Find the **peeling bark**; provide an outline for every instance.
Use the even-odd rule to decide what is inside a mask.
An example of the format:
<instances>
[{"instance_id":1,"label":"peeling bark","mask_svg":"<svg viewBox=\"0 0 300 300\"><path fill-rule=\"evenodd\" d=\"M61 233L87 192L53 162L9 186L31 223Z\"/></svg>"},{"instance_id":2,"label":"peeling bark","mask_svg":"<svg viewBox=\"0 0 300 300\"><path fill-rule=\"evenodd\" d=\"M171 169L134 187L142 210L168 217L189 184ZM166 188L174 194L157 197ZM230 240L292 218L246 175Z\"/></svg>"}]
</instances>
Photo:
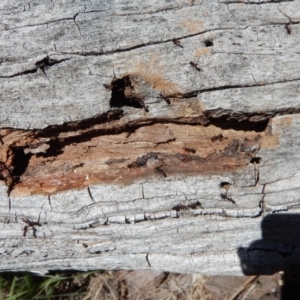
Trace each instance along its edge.
<instances>
[{"instance_id":1,"label":"peeling bark","mask_svg":"<svg viewBox=\"0 0 300 300\"><path fill-rule=\"evenodd\" d=\"M2 231L1 236L1 270L45 272L56 269L145 269L208 274L268 274L281 270L295 270L298 266L297 256L298 250L297 231L292 224L297 224L300 154L298 142L300 118L298 63L300 25L299 4L295 1L182 1L171 4L167 1L153 1L118 3L81 0L76 2L39 1L24 5L13 1L0 4L1 25L0 95L1 99L0 122L0 194ZM276 230L279 223L283 230Z\"/></svg>"}]
</instances>

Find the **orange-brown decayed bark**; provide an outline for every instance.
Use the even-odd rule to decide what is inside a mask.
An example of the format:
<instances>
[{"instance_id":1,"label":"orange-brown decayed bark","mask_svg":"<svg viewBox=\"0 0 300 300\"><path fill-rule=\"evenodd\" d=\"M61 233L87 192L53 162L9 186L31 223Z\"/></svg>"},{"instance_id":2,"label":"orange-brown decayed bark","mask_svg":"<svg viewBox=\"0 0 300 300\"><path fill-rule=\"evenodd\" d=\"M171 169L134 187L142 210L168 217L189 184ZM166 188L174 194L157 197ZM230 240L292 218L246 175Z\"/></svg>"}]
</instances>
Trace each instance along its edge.
<instances>
[{"instance_id":1,"label":"orange-brown decayed bark","mask_svg":"<svg viewBox=\"0 0 300 300\"><path fill-rule=\"evenodd\" d=\"M63 133L64 138L58 136L54 138L37 137L37 133L26 131L1 130L1 135L4 143L1 148L0 154L1 160L9 167L13 168L14 156L9 154L13 146L22 148L28 160L26 168L14 185L11 193L15 195L42 194L51 194L58 191L76 188L81 188L96 183L104 183L127 184L139 179L151 176L166 177L175 174L184 174L188 175L218 173L230 171L242 168L250 164L250 160L255 156L261 147L275 147L278 142L276 138L263 132L245 131L229 129L225 130L212 125L208 126L166 123L159 123L140 127L135 130L107 134L103 133L80 137L78 133L76 139L66 139L73 134Z\"/></svg>"}]
</instances>

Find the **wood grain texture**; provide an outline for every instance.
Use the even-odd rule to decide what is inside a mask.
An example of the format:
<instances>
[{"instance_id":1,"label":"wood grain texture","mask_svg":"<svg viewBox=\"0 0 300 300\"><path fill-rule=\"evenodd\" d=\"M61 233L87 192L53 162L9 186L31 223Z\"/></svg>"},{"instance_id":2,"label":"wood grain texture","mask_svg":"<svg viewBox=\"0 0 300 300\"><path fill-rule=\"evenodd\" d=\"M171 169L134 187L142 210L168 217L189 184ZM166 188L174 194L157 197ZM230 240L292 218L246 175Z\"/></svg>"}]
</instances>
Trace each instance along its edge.
<instances>
[{"instance_id":1,"label":"wood grain texture","mask_svg":"<svg viewBox=\"0 0 300 300\"><path fill-rule=\"evenodd\" d=\"M81 1L32 1L24 5L16 1L3 1L0 5L1 24L0 39L0 144L0 213L1 231L0 270L47 272L51 270L80 269L146 269L214 275L268 274L281 270L297 269L300 243L295 226L299 224L300 158L299 145L300 103L299 66L300 4L296 1L143 1Z\"/></svg>"}]
</instances>

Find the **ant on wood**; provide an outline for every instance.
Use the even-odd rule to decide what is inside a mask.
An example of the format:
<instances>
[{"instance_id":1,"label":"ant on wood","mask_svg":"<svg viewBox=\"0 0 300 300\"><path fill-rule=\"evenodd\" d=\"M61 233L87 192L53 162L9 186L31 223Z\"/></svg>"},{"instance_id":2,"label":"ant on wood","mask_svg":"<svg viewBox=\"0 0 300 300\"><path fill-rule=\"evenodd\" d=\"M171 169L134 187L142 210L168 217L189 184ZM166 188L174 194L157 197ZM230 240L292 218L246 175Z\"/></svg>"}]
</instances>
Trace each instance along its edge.
<instances>
[{"instance_id":1,"label":"ant on wood","mask_svg":"<svg viewBox=\"0 0 300 300\"><path fill-rule=\"evenodd\" d=\"M221 193L220 195L222 199L227 200L234 204L236 204L236 202L231 198L226 195L227 194Z\"/></svg>"},{"instance_id":2,"label":"ant on wood","mask_svg":"<svg viewBox=\"0 0 300 300\"><path fill-rule=\"evenodd\" d=\"M201 70L198 66L198 64L192 61L190 61L190 65L198 71L202 71Z\"/></svg>"},{"instance_id":3,"label":"ant on wood","mask_svg":"<svg viewBox=\"0 0 300 300\"><path fill-rule=\"evenodd\" d=\"M186 152L194 154L196 153L196 150L193 148L185 147L181 148Z\"/></svg>"},{"instance_id":4,"label":"ant on wood","mask_svg":"<svg viewBox=\"0 0 300 300\"><path fill-rule=\"evenodd\" d=\"M167 96L162 93L160 93L158 98L163 99L166 103L170 105L171 102L170 101L167 97Z\"/></svg>"},{"instance_id":5,"label":"ant on wood","mask_svg":"<svg viewBox=\"0 0 300 300\"><path fill-rule=\"evenodd\" d=\"M196 202L185 205L183 204L178 204L172 207L172 210L174 210L178 212L178 211L183 210L192 209L196 209L197 207L201 207L201 203L198 201L196 201Z\"/></svg>"},{"instance_id":6,"label":"ant on wood","mask_svg":"<svg viewBox=\"0 0 300 300\"><path fill-rule=\"evenodd\" d=\"M180 40L175 38L171 41L175 44L173 45L175 45L181 48L183 48L183 46L181 44Z\"/></svg>"},{"instance_id":7,"label":"ant on wood","mask_svg":"<svg viewBox=\"0 0 300 300\"><path fill-rule=\"evenodd\" d=\"M25 237L29 226L30 227L31 227L33 231L33 236L36 237L36 233L37 229L36 230L35 226L39 226L39 227L43 225L40 222L40 215L39 213L39 217L37 222L33 221L30 221L32 220L26 218L22 218L22 221L26 224L23 229L23 237Z\"/></svg>"}]
</instances>

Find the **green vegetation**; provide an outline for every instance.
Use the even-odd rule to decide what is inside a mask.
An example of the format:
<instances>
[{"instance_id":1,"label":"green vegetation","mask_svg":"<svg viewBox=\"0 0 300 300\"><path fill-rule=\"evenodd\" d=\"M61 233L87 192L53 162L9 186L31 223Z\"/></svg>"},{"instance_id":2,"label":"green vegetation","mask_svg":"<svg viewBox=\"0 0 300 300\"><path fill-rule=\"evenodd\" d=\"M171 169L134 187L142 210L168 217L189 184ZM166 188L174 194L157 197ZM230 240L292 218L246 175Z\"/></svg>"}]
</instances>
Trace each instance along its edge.
<instances>
[{"instance_id":1,"label":"green vegetation","mask_svg":"<svg viewBox=\"0 0 300 300\"><path fill-rule=\"evenodd\" d=\"M31 300L46 299L74 299L72 300L82 299L88 294L87 289L91 278L97 272L69 273L66 272L62 273L57 273L53 275L44 276L40 276L29 273L0 273L0 300L26 300L33 299Z\"/></svg>"},{"instance_id":2,"label":"green vegetation","mask_svg":"<svg viewBox=\"0 0 300 300\"><path fill-rule=\"evenodd\" d=\"M0 273L0 300L36 300L40 299L67 300L97 300L101 299L110 300L125 299L156 300L180 300L184 299L203 300L209 300L214 299L209 292L206 291L205 284L208 279L200 274L179 274L166 272L136 271L117 270L111 271L102 271L80 272L71 271L53 272L46 276L40 276L36 274L28 273Z\"/></svg>"}]
</instances>

